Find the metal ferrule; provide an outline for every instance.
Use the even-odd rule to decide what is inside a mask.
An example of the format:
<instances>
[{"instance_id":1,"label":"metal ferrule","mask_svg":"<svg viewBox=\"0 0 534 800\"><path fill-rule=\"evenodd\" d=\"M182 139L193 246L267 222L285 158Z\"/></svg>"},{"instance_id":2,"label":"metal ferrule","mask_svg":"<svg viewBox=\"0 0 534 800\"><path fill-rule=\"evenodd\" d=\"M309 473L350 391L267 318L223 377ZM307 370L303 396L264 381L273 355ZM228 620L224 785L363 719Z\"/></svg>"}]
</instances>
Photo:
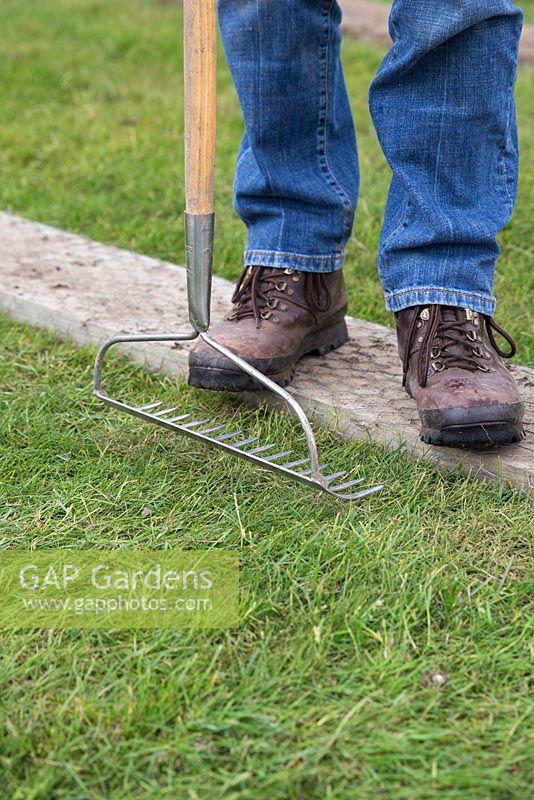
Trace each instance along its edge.
<instances>
[{"instance_id":1,"label":"metal ferrule","mask_svg":"<svg viewBox=\"0 0 534 800\"><path fill-rule=\"evenodd\" d=\"M210 320L210 305L213 262L214 214L192 214L185 212L185 233L187 268L187 285L190 322L197 331L204 332L208 329Z\"/></svg>"}]
</instances>

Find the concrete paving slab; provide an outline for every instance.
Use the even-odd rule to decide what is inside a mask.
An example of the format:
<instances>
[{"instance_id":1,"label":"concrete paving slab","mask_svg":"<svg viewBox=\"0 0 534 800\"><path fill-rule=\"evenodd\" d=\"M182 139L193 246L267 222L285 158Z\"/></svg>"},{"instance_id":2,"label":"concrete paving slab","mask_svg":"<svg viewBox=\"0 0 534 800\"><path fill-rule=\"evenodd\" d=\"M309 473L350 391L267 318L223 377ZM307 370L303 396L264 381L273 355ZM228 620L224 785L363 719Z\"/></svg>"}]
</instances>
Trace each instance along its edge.
<instances>
[{"instance_id":1,"label":"concrete paving slab","mask_svg":"<svg viewBox=\"0 0 534 800\"><path fill-rule=\"evenodd\" d=\"M82 345L96 345L108 337L123 332L143 333L188 330L185 268L94 241L12 215L0 212L0 311L16 320L49 329ZM476 478L487 478L529 490L534 484L534 370L518 366L512 367L527 404L527 440L520 445L484 453L429 447L419 441L416 405L400 388L401 373L394 332L386 327L352 318L347 318L351 339L349 343L327 357L308 357L300 363L291 391L319 423L334 429L349 439L369 438L389 448L403 446L410 457L427 459L444 468L458 468ZM186 373L188 345L133 344L123 349L129 357L165 374L182 376ZM213 288L213 318L219 317L228 305L233 288L229 282L215 276ZM262 393L262 399L270 401L270 395Z\"/></svg>"}]
</instances>

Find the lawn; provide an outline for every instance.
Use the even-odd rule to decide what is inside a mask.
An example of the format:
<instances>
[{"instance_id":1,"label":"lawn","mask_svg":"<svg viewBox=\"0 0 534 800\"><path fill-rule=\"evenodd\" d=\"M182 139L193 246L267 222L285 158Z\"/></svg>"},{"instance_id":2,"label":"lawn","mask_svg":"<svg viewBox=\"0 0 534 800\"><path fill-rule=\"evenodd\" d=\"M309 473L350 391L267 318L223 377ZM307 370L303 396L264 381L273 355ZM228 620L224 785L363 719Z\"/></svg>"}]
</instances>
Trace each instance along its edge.
<instances>
[{"instance_id":1,"label":"lawn","mask_svg":"<svg viewBox=\"0 0 534 800\"><path fill-rule=\"evenodd\" d=\"M0 320L0 540L3 548L221 548L239 552L242 565L241 628L211 633L124 631L20 631L0 636L0 797L12 800L159 800L164 798L266 800L525 800L532 780L532 707L527 700L532 658L531 503L517 492L435 471L427 462L410 463L401 451L386 453L370 443L349 444L323 431L318 441L328 463L387 482L387 491L353 507L293 488L283 481L94 405L90 393L93 352L60 342L51 335ZM182 261L182 159L179 15L173 3L144 1L4 0L0 10L0 90L2 97L0 208L175 261ZM363 175L362 196L349 256L352 313L387 323L375 275L374 254L388 175L365 108L366 87L381 58L379 50L347 41L344 58L359 132ZM522 361L532 359L532 303L527 291L533 184L525 179L533 161L531 106L532 70L521 70L518 91L524 170L517 212L503 236L498 282L500 320L520 339ZM159 378L114 357L117 386L143 397L158 396L227 417L278 442L299 443L292 423L267 411L243 409L236 398L207 395ZM244 234L230 209L232 168L241 126L231 82L221 60L220 127L217 182L218 211L217 272L231 278L238 274Z\"/></svg>"}]
</instances>

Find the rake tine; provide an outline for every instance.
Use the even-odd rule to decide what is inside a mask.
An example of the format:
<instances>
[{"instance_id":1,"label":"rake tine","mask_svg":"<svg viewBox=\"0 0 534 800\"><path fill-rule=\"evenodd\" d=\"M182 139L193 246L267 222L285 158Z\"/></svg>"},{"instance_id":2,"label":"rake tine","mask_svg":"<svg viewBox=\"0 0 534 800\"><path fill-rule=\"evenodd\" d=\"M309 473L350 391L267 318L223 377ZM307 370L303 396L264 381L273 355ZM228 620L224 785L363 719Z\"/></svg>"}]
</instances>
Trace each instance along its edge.
<instances>
[{"instance_id":1,"label":"rake tine","mask_svg":"<svg viewBox=\"0 0 534 800\"><path fill-rule=\"evenodd\" d=\"M197 431L199 433L203 435L225 428L227 426L224 424L218 424L218 425Z\"/></svg>"},{"instance_id":2,"label":"rake tine","mask_svg":"<svg viewBox=\"0 0 534 800\"><path fill-rule=\"evenodd\" d=\"M339 472L332 473L330 474L325 476L325 481L330 482L338 478L344 477L347 473L346 471L341 471Z\"/></svg>"},{"instance_id":3,"label":"rake tine","mask_svg":"<svg viewBox=\"0 0 534 800\"><path fill-rule=\"evenodd\" d=\"M302 475L307 475L311 474L313 470L311 469L306 469L295 474ZM328 465L324 464L323 465L319 465L319 470L321 471L327 467L327 466Z\"/></svg>"},{"instance_id":4,"label":"rake tine","mask_svg":"<svg viewBox=\"0 0 534 800\"><path fill-rule=\"evenodd\" d=\"M174 422L182 420L187 418L191 416L191 413L187 413L165 420L168 422Z\"/></svg>"},{"instance_id":5,"label":"rake tine","mask_svg":"<svg viewBox=\"0 0 534 800\"><path fill-rule=\"evenodd\" d=\"M365 478L360 478L358 479L349 481L339 485L335 486L329 487L330 490L336 493L343 490L360 484L366 480Z\"/></svg>"},{"instance_id":6,"label":"rake tine","mask_svg":"<svg viewBox=\"0 0 534 800\"><path fill-rule=\"evenodd\" d=\"M142 406L135 409L135 410L140 411L146 411L150 409L155 408L162 405L161 401L157 402L153 402Z\"/></svg>"},{"instance_id":7,"label":"rake tine","mask_svg":"<svg viewBox=\"0 0 534 800\"><path fill-rule=\"evenodd\" d=\"M220 436L214 437L213 436L214 441L224 441L239 435L241 434L241 431L236 431L232 432L226 433Z\"/></svg>"},{"instance_id":8,"label":"rake tine","mask_svg":"<svg viewBox=\"0 0 534 800\"><path fill-rule=\"evenodd\" d=\"M271 455L266 456L263 460L268 461L273 461L286 456L289 455L295 451L291 450L288 450L290 451L284 451Z\"/></svg>"},{"instance_id":9,"label":"rake tine","mask_svg":"<svg viewBox=\"0 0 534 800\"><path fill-rule=\"evenodd\" d=\"M254 436L256 437L251 437L237 442L232 444L231 446L235 448L241 448L248 444L258 441L261 438L258 436ZM245 452L250 452L248 451L242 451Z\"/></svg>"},{"instance_id":10,"label":"rake tine","mask_svg":"<svg viewBox=\"0 0 534 800\"><path fill-rule=\"evenodd\" d=\"M290 469L294 467L302 465L306 463L309 463L309 458L305 458L303 459L302 459L285 464L281 465L285 469Z\"/></svg>"},{"instance_id":11,"label":"rake tine","mask_svg":"<svg viewBox=\"0 0 534 800\"><path fill-rule=\"evenodd\" d=\"M204 419L190 422L185 424L180 427L185 428L190 428L197 427L206 423L207 422L209 422L209 417Z\"/></svg>"},{"instance_id":12,"label":"rake tine","mask_svg":"<svg viewBox=\"0 0 534 800\"><path fill-rule=\"evenodd\" d=\"M170 407L172 408L168 408L161 410L160 410L152 414L152 416L157 417L161 417L166 414L171 413L177 410L177 407Z\"/></svg>"},{"instance_id":13,"label":"rake tine","mask_svg":"<svg viewBox=\"0 0 534 800\"><path fill-rule=\"evenodd\" d=\"M265 451L271 449L276 446L275 442L270 444L261 446L245 451L249 454L254 454Z\"/></svg>"},{"instance_id":14,"label":"rake tine","mask_svg":"<svg viewBox=\"0 0 534 800\"><path fill-rule=\"evenodd\" d=\"M384 484L380 484L373 486L355 493L348 494L344 495L340 495L340 499L353 500L358 500L378 492L384 488ZM331 492L333 490L328 490Z\"/></svg>"}]
</instances>

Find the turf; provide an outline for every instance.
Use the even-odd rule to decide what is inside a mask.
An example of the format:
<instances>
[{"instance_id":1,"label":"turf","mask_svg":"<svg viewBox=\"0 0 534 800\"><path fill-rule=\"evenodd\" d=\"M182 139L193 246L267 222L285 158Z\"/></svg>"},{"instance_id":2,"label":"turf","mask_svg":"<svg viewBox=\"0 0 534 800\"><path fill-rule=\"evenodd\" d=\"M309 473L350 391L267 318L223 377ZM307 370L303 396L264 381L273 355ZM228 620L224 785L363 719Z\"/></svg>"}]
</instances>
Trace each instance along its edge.
<instances>
[{"instance_id":1,"label":"turf","mask_svg":"<svg viewBox=\"0 0 534 800\"><path fill-rule=\"evenodd\" d=\"M532 719L528 696L532 644L531 589L528 572L532 509L522 496L452 476L439 475L426 463L409 464L401 452L385 454L377 446L343 444L333 435L321 434L318 441L328 463L387 482L387 491L358 506L343 505L294 488L281 480L93 405L89 393L93 353L61 344L49 335L3 321L1 327L0 537L3 547L186 548L228 548L241 554L242 623L238 630L194 635L182 632L18 632L1 636L0 694L2 698L3 739L0 745L0 796L16 800L53 798L57 800L156 798L354 798L526 798L529 784L529 735ZM227 417L276 441L299 445L289 421L263 410L243 411L234 399L194 393L167 380L157 396ZM153 396L160 379L115 359L117 391L144 398ZM446 682L435 686L431 675L441 672Z\"/></svg>"},{"instance_id":2,"label":"turf","mask_svg":"<svg viewBox=\"0 0 534 800\"><path fill-rule=\"evenodd\" d=\"M528 691L532 659L531 505L523 495L436 471L426 462L410 463L401 450L387 454L372 444L351 444L323 432L318 441L328 463L387 482L386 492L354 507L289 487L284 481L95 406L90 397L92 351L77 349L47 334L2 320L0 326L0 546L4 548L225 548L239 552L242 564L241 628L228 632L18 632L1 634L0 689L0 797L12 800L158 800L162 798L270 800L457 800L525 800L532 780L532 711ZM4 0L1 8L0 79L5 123L0 130L0 207L176 261L181 260L181 120L176 7L164 3ZM379 60L380 52L347 42L345 56L358 123L365 179L351 262L366 278L352 283L352 312L384 320L372 261L387 178L364 108L364 87ZM235 398L204 395L114 359L116 390L141 398L157 395L237 422L275 441L300 444L289 420L264 410L244 409ZM241 127L229 79L221 63L221 120L218 168L218 270L229 276L237 274L243 233L229 209L231 168ZM524 268L527 264L529 184L523 183L517 215L504 236L500 278L504 321L521 339L523 357L529 356L529 305ZM522 71L519 94L524 153L531 158L526 110L529 72Z\"/></svg>"}]
</instances>

